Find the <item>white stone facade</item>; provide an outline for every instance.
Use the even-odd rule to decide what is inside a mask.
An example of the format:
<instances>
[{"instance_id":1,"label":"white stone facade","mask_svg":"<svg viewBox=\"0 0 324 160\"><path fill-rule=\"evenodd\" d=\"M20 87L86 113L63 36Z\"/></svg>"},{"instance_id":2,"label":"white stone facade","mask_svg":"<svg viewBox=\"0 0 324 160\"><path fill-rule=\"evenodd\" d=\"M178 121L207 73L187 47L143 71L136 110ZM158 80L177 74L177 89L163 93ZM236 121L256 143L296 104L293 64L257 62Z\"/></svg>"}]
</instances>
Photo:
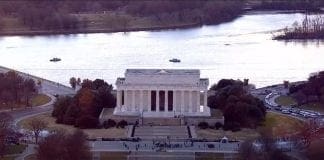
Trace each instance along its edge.
<instances>
[{"instance_id":1,"label":"white stone facade","mask_svg":"<svg viewBox=\"0 0 324 160\"><path fill-rule=\"evenodd\" d=\"M118 78L116 82L117 92L117 105L114 111L114 115L129 115L147 117L160 117L205 116L203 117L210 116L210 110L207 104L207 91L209 83L208 79L200 79L200 70L160 69L127 69L125 73L125 78Z\"/></svg>"}]
</instances>

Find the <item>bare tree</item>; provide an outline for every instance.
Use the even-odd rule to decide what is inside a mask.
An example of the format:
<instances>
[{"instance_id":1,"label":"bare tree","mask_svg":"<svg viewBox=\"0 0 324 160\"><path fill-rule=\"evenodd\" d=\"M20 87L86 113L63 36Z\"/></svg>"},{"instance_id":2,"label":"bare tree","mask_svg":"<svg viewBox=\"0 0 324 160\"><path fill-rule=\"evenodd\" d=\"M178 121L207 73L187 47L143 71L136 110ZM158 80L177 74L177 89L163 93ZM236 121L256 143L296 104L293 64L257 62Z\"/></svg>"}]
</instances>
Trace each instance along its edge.
<instances>
[{"instance_id":1,"label":"bare tree","mask_svg":"<svg viewBox=\"0 0 324 160\"><path fill-rule=\"evenodd\" d=\"M31 79L28 79L24 81L23 84L24 85L23 90L23 94L25 99L25 103L26 107L27 107L31 106L30 101L32 96L36 93L36 88L35 90L36 86L35 81Z\"/></svg>"},{"instance_id":2,"label":"bare tree","mask_svg":"<svg viewBox=\"0 0 324 160\"><path fill-rule=\"evenodd\" d=\"M0 94L0 98L3 102L9 109L10 106L11 110L13 110L14 105L13 100L13 96L11 92L7 90L3 90Z\"/></svg>"},{"instance_id":3,"label":"bare tree","mask_svg":"<svg viewBox=\"0 0 324 160\"><path fill-rule=\"evenodd\" d=\"M81 79L79 78L77 78L77 85L81 85Z\"/></svg>"},{"instance_id":4,"label":"bare tree","mask_svg":"<svg viewBox=\"0 0 324 160\"><path fill-rule=\"evenodd\" d=\"M32 120L28 122L28 126L30 130L31 128L31 132L32 131L35 138L35 142L37 145L39 137L41 132L47 127L47 123L43 121L42 120L37 118L33 118Z\"/></svg>"},{"instance_id":5,"label":"bare tree","mask_svg":"<svg viewBox=\"0 0 324 160\"><path fill-rule=\"evenodd\" d=\"M90 160L92 158L90 150L90 148L86 139L87 137L88 136L84 134L82 130L77 130L71 135L67 136L67 138L64 145L66 149L65 150L67 151L65 155L65 158L66 160L75 159Z\"/></svg>"},{"instance_id":6,"label":"bare tree","mask_svg":"<svg viewBox=\"0 0 324 160\"><path fill-rule=\"evenodd\" d=\"M263 127L259 128L259 131L260 135L258 138L245 141L240 146L239 151L239 155L242 160L270 160L275 159L286 160L290 160L291 158L284 153L276 143L276 138L273 136L272 131L272 126L270 125L271 126Z\"/></svg>"},{"instance_id":7,"label":"bare tree","mask_svg":"<svg viewBox=\"0 0 324 160\"><path fill-rule=\"evenodd\" d=\"M300 147L309 147L309 145L313 142L311 141L317 140L320 134L323 133L323 130L321 130L320 122L316 121L316 119L310 119L299 129L299 133L296 135L298 139L300 139L302 143L300 143L300 144L304 145Z\"/></svg>"},{"instance_id":8,"label":"bare tree","mask_svg":"<svg viewBox=\"0 0 324 160\"><path fill-rule=\"evenodd\" d=\"M1 17L0 18L0 32L4 27L4 23Z\"/></svg>"},{"instance_id":9,"label":"bare tree","mask_svg":"<svg viewBox=\"0 0 324 160\"><path fill-rule=\"evenodd\" d=\"M92 158L89 146L86 139L86 135L80 130L76 130L73 134L69 135L61 131L62 132L55 132L47 137L42 141L40 141L39 146L37 152L37 159L40 160L72 160L89 160Z\"/></svg>"},{"instance_id":10,"label":"bare tree","mask_svg":"<svg viewBox=\"0 0 324 160\"><path fill-rule=\"evenodd\" d=\"M71 77L69 82L72 88L75 89L77 84L77 79L75 77Z\"/></svg>"},{"instance_id":11,"label":"bare tree","mask_svg":"<svg viewBox=\"0 0 324 160\"><path fill-rule=\"evenodd\" d=\"M54 132L54 133L46 137L44 140L40 141L39 146L37 150L37 159L40 160L56 160L61 159L59 160L64 160L64 146L62 145L64 142L66 138L65 134L62 132Z\"/></svg>"},{"instance_id":12,"label":"bare tree","mask_svg":"<svg viewBox=\"0 0 324 160\"><path fill-rule=\"evenodd\" d=\"M256 157L257 151L253 145L254 140L253 139L251 140L247 140L243 142L240 146L239 151L239 155L241 159L246 160L252 160L258 158Z\"/></svg>"},{"instance_id":13,"label":"bare tree","mask_svg":"<svg viewBox=\"0 0 324 160\"><path fill-rule=\"evenodd\" d=\"M2 156L7 152L8 146L6 142L6 140L9 134L10 129L11 129L12 118L8 113L2 112L4 113L0 113L0 157L4 157Z\"/></svg>"}]
</instances>

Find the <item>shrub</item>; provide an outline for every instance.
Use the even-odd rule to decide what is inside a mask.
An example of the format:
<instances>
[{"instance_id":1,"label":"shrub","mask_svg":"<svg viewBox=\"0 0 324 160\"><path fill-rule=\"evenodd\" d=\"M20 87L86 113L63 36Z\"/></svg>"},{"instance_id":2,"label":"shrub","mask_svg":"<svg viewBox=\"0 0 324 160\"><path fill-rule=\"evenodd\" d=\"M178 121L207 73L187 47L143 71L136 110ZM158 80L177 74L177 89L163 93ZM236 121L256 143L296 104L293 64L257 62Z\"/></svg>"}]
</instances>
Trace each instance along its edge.
<instances>
[{"instance_id":1,"label":"shrub","mask_svg":"<svg viewBox=\"0 0 324 160\"><path fill-rule=\"evenodd\" d=\"M85 115L87 116L83 116L77 119L76 124L76 126L82 129L91 128L97 128L98 124L99 124L99 120L96 118L89 115Z\"/></svg>"},{"instance_id":2,"label":"shrub","mask_svg":"<svg viewBox=\"0 0 324 160\"><path fill-rule=\"evenodd\" d=\"M239 125L234 125L232 129L230 130L233 132L241 131L241 129ZM234 124L235 124L235 123L234 122Z\"/></svg>"},{"instance_id":3,"label":"shrub","mask_svg":"<svg viewBox=\"0 0 324 160\"><path fill-rule=\"evenodd\" d=\"M103 126L105 129L113 127L115 127L117 123L113 120L111 119L106 120L108 121L104 121Z\"/></svg>"},{"instance_id":4,"label":"shrub","mask_svg":"<svg viewBox=\"0 0 324 160\"><path fill-rule=\"evenodd\" d=\"M215 125L215 129L217 129L217 130L221 128L222 126L223 128L223 124L219 122L216 122Z\"/></svg>"},{"instance_id":5,"label":"shrub","mask_svg":"<svg viewBox=\"0 0 324 160\"><path fill-rule=\"evenodd\" d=\"M200 122L198 125L199 128L202 129L207 129L209 126L210 125L206 122Z\"/></svg>"},{"instance_id":6,"label":"shrub","mask_svg":"<svg viewBox=\"0 0 324 160\"><path fill-rule=\"evenodd\" d=\"M128 122L124 120L120 120L122 121L118 122L117 126L115 127L120 128L118 127L122 128L126 128L124 127L128 125Z\"/></svg>"},{"instance_id":7,"label":"shrub","mask_svg":"<svg viewBox=\"0 0 324 160\"><path fill-rule=\"evenodd\" d=\"M223 127L224 130L226 131L231 130L233 132L240 131L241 130L240 125L238 122L227 122Z\"/></svg>"},{"instance_id":8,"label":"shrub","mask_svg":"<svg viewBox=\"0 0 324 160\"><path fill-rule=\"evenodd\" d=\"M233 122L225 122L225 124L223 126L223 130L226 131L231 130L233 125Z\"/></svg>"}]
</instances>

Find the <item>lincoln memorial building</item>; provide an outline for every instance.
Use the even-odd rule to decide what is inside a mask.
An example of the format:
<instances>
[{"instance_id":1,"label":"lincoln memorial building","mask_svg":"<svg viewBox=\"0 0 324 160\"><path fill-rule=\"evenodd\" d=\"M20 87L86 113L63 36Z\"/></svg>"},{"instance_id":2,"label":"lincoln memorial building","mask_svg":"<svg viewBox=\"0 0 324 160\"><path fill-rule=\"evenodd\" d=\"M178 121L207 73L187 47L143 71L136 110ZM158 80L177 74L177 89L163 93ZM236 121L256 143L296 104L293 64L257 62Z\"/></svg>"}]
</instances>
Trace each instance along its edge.
<instances>
[{"instance_id":1,"label":"lincoln memorial building","mask_svg":"<svg viewBox=\"0 0 324 160\"><path fill-rule=\"evenodd\" d=\"M205 78L200 78L200 71L193 69L184 69L186 70L178 69L127 69L124 78L118 78L116 82L117 94L117 105L114 110L113 114L120 116L130 116L153 117L206 117L210 116L210 110L207 104L207 93L209 82L209 80Z\"/></svg>"}]
</instances>

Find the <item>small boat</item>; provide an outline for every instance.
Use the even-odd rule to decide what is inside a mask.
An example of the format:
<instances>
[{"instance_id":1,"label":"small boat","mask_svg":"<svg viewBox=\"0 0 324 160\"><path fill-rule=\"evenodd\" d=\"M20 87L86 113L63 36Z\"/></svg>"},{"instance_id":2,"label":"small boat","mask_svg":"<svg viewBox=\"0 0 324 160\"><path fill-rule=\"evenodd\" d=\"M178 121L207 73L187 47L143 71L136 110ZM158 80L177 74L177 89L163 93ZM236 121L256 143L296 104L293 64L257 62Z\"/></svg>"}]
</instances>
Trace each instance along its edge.
<instances>
[{"instance_id":1,"label":"small boat","mask_svg":"<svg viewBox=\"0 0 324 160\"><path fill-rule=\"evenodd\" d=\"M177 63L181 62L180 59L172 58L174 59L170 59L169 62L172 62Z\"/></svg>"},{"instance_id":2,"label":"small boat","mask_svg":"<svg viewBox=\"0 0 324 160\"><path fill-rule=\"evenodd\" d=\"M56 57L49 60L52 62L57 62L62 60L60 58L56 58Z\"/></svg>"}]
</instances>

